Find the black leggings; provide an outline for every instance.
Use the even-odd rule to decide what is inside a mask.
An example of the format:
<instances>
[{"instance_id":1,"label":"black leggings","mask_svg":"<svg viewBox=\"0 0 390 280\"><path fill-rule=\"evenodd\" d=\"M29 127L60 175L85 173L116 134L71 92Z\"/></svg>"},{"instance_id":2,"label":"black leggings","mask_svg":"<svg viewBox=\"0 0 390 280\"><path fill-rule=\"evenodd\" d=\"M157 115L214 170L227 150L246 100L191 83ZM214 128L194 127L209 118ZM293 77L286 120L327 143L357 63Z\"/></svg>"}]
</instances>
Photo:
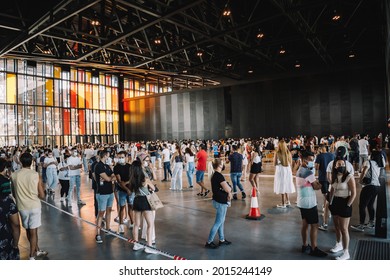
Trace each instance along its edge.
<instances>
[{"instance_id":1,"label":"black leggings","mask_svg":"<svg viewBox=\"0 0 390 280\"><path fill-rule=\"evenodd\" d=\"M60 194L62 198L65 194L66 197L68 194L70 184L68 183L71 181L67 180L60 180L62 179L59 180L61 187Z\"/></svg>"},{"instance_id":2,"label":"black leggings","mask_svg":"<svg viewBox=\"0 0 390 280\"><path fill-rule=\"evenodd\" d=\"M378 193L378 187L376 186L371 185L367 185L362 188L360 195L359 202L359 206L360 224L364 224L365 223L366 213L366 208L367 208L369 216L370 221L373 221L375 217L375 211L373 205L375 201L376 197Z\"/></svg>"}]
</instances>

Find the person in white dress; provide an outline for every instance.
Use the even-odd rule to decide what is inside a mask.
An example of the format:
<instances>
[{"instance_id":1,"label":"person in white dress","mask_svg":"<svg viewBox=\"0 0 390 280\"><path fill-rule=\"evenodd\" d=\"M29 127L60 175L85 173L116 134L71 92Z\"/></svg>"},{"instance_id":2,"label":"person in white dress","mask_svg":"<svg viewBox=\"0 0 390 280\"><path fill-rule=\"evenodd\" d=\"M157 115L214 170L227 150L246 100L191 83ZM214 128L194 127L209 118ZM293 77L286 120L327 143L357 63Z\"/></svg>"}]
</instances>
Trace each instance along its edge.
<instances>
[{"instance_id":1,"label":"person in white dress","mask_svg":"<svg viewBox=\"0 0 390 280\"><path fill-rule=\"evenodd\" d=\"M277 150L274 157L275 172L274 183L274 192L277 194L281 194L282 204L277 205L278 208L285 208L291 205L288 194L295 193L295 187L293 182L293 178L291 166L292 162L292 156L290 152L284 139L281 139L278 144Z\"/></svg>"}]
</instances>

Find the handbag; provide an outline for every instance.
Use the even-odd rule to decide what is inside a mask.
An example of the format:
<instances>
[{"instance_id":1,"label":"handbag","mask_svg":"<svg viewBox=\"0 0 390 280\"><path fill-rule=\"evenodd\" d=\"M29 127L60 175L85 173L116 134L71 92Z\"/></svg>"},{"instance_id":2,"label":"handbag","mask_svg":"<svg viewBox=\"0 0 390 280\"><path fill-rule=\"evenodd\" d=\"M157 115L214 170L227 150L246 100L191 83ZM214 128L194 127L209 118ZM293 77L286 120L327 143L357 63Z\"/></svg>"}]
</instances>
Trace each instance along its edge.
<instances>
[{"instance_id":1,"label":"handbag","mask_svg":"<svg viewBox=\"0 0 390 280\"><path fill-rule=\"evenodd\" d=\"M145 194L140 188L140 192L144 195L145 195L151 208L151 210L156 210L164 207L163 203L161 201L156 193L157 192L152 192L148 194Z\"/></svg>"},{"instance_id":2,"label":"handbag","mask_svg":"<svg viewBox=\"0 0 390 280\"><path fill-rule=\"evenodd\" d=\"M369 161L370 167L369 171L366 174L364 178L362 178L361 182L363 185L367 185L371 184L372 180L372 170L371 161Z\"/></svg>"}]
</instances>

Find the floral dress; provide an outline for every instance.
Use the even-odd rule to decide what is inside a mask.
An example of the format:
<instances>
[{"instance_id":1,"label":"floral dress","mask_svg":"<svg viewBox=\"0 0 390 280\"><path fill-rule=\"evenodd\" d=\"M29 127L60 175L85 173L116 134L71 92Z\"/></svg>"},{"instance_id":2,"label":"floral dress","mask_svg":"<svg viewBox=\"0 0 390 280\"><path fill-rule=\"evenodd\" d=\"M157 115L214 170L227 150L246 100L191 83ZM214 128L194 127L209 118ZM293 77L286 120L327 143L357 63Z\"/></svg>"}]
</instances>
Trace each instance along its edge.
<instances>
[{"instance_id":1,"label":"floral dress","mask_svg":"<svg viewBox=\"0 0 390 280\"><path fill-rule=\"evenodd\" d=\"M0 196L0 260L19 260L20 258L19 250L14 248L13 247L13 239L11 226L9 222L9 216L16 214L18 211L17 207L11 195L6 196Z\"/></svg>"}]
</instances>

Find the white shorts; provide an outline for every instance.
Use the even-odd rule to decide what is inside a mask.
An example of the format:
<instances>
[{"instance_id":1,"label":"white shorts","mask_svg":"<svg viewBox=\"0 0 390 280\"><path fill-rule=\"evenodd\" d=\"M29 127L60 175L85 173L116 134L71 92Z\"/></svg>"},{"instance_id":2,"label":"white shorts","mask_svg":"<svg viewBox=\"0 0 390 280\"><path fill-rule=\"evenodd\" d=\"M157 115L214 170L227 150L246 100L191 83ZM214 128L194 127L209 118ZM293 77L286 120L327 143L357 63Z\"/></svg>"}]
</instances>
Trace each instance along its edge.
<instances>
[{"instance_id":1,"label":"white shorts","mask_svg":"<svg viewBox=\"0 0 390 280\"><path fill-rule=\"evenodd\" d=\"M41 208L34 208L36 209L26 210L19 210L23 228L28 229L32 229L39 228L41 225Z\"/></svg>"}]
</instances>

